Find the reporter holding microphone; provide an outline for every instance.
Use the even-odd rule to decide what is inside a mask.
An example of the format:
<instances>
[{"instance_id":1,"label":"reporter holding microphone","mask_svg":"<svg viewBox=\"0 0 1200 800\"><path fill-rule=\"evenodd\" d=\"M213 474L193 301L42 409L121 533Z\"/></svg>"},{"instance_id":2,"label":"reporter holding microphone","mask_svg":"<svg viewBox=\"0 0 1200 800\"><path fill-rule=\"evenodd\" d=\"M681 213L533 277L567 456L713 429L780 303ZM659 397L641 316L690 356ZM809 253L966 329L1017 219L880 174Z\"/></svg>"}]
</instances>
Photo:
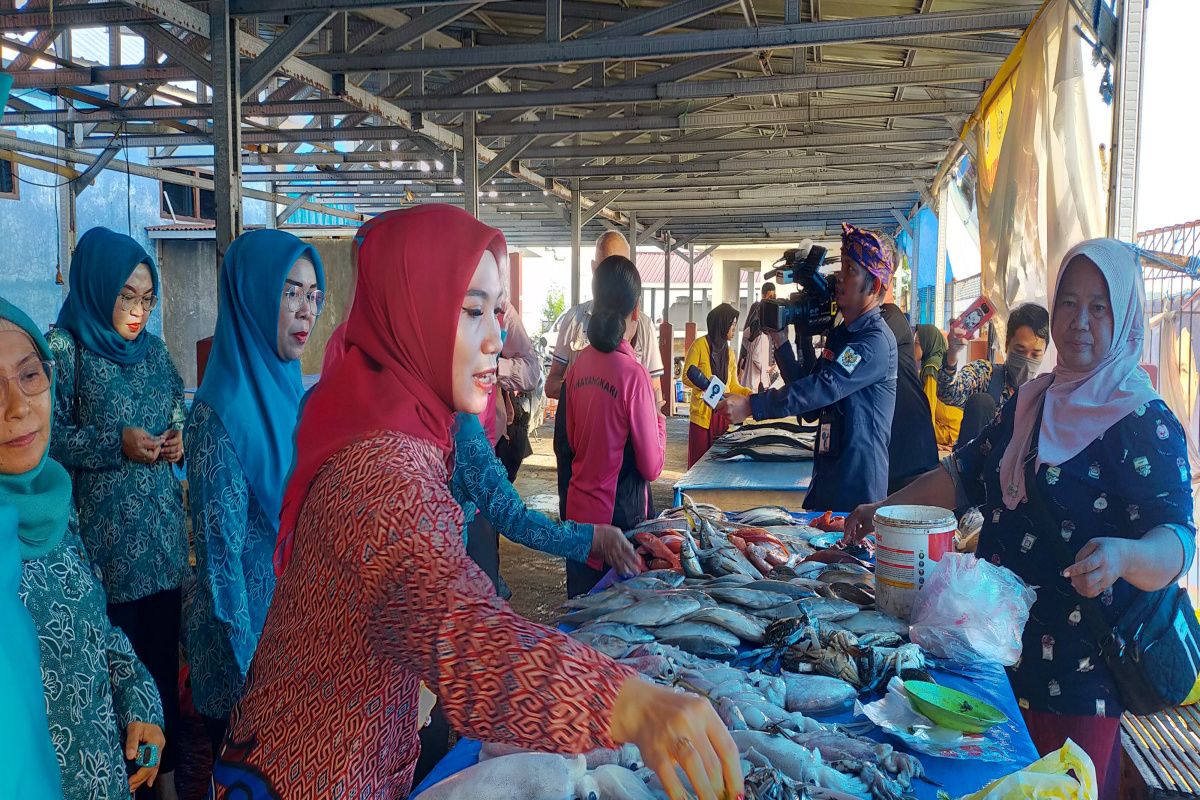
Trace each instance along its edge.
<instances>
[{"instance_id":1,"label":"reporter holding microphone","mask_svg":"<svg viewBox=\"0 0 1200 800\"><path fill-rule=\"evenodd\" d=\"M714 374L723 383L725 392L749 397L751 392L738 383L735 360L731 358L730 342L734 334L739 311L726 302L709 311L706 322L706 335L697 339L688 351L685 361L683 381L692 389L688 446L688 465L689 469L709 450L713 442L729 428L729 416L721 410L713 410L705 401L706 391ZM704 379L702 383L693 378L692 367L697 368Z\"/></svg>"}]
</instances>

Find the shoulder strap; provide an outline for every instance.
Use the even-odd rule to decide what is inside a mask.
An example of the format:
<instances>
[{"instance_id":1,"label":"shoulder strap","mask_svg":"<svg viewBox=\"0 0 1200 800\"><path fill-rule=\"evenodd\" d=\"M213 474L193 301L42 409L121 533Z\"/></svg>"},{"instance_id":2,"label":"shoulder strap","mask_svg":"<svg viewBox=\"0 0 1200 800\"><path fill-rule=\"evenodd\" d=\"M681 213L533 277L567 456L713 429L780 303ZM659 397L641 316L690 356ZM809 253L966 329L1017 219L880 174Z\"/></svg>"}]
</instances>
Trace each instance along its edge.
<instances>
[{"instance_id":1,"label":"shoulder strap","mask_svg":"<svg viewBox=\"0 0 1200 800\"><path fill-rule=\"evenodd\" d=\"M1050 541L1059 573L1075 562L1075 558L1067 548L1060 532L1062 523L1052 511L1048 501L1042 494L1038 483L1036 466L1041 423L1045 404L1039 407L1024 468L1027 500L1026 506L1041 532L1041 536ZM1114 638L1114 632L1101 612L1098 599L1078 595L1082 618L1103 649L1107 648Z\"/></svg>"},{"instance_id":2,"label":"shoulder strap","mask_svg":"<svg viewBox=\"0 0 1200 800\"><path fill-rule=\"evenodd\" d=\"M988 385L987 392L993 399L999 407L1002 403L1003 394L1006 383L1006 373L1003 365L991 362L992 369Z\"/></svg>"}]
</instances>

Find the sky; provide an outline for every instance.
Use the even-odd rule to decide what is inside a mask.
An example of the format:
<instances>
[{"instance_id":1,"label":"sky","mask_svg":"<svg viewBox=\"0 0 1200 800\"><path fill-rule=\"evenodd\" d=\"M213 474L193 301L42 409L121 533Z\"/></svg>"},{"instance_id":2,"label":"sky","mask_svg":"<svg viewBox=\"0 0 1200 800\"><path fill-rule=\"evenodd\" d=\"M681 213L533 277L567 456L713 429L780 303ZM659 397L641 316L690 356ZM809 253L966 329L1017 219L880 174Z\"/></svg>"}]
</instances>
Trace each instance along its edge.
<instances>
[{"instance_id":1,"label":"sky","mask_svg":"<svg viewBox=\"0 0 1200 800\"><path fill-rule=\"evenodd\" d=\"M1194 96L1200 78L1200 63L1196 35L1200 27L1200 3L1195 0L1149 0L1146 21L1137 217L1137 231L1142 231L1200 219L1200 161L1196 149L1197 132L1200 128L1200 105Z\"/></svg>"}]
</instances>

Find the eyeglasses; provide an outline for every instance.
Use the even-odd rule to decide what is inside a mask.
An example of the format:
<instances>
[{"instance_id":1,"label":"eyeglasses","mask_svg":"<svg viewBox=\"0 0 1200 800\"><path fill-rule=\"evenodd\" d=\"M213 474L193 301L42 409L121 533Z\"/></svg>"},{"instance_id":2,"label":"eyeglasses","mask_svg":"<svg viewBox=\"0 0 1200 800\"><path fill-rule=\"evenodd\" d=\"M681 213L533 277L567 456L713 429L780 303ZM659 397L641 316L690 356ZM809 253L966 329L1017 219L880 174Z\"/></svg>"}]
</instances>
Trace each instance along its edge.
<instances>
[{"instance_id":1,"label":"eyeglasses","mask_svg":"<svg viewBox=\"0 0 1200 800\"><path fill-rule=\"evenodd\" d=\"M159 298L154 295L135 295L123 292L118 296L118 305L121 310L127 312L131 311L135 305L140 304L143 310L147 313L151 312L157 305Z\"/></svg>"},{"instance_id":2,"label":"eyeglasses","mask_svg":"<svg viewBox=\"0 0 1200 800\"><path fill-rule=\"evenodd\" d=\"M48 391L52 382L54 363L50 361L36 361L23 365L16 376L8 377L0 376L0 385L5 386L4 401L7 402L7 386L9 382L16 382L19 389L26 398L33 398Z\"/></svg>"},{"instance_id":3,"label":"eyeglasses","mask_svg":"<svg viewBox=\"0 0 1200 800\"><path fill-rule=\"evenodd\" d=\"M315 315L321 315L325 302L325 293L320 290L313 290L304 295L298 287L289 287L284 293L288 310L293 313L299 312L303 303Z\"/></svg>"}]
</instances>

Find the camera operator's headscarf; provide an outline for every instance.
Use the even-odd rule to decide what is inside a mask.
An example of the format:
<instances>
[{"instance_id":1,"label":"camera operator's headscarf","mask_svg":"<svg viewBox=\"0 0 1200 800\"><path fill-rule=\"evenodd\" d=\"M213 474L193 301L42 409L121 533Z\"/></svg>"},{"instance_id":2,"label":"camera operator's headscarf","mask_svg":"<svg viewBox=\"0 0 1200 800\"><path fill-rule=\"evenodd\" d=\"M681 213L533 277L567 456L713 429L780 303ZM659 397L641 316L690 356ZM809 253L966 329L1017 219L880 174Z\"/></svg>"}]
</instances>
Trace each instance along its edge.
<instances>
[{"instance_id":1,"label":"camera operator's headscarf","mask_svg":"<svg viewBox=\"0 0 1200 800\"><path fill-rule=\"evenodd\" d=\"M885 287L889 284L896 267L895 252L882 234L843 222L842 253L848 256L882 282Z\"/></svg>"},{"instance_id":2,"label":"camera operator's headscarf","mask_svg":"<svg viewBox=\"0 0 1200 800\"><path fill-rule=\"evenodd\" d=\"M727 303L722 303L711 310L707 316L706 322L707 330L706 335L708 339L710 348L710 364L711 374L717 376L722 382L727 381L729 360L729 344L728 340L729 332L739 316L739 310Z\"/></svg>"}]
</instances>

